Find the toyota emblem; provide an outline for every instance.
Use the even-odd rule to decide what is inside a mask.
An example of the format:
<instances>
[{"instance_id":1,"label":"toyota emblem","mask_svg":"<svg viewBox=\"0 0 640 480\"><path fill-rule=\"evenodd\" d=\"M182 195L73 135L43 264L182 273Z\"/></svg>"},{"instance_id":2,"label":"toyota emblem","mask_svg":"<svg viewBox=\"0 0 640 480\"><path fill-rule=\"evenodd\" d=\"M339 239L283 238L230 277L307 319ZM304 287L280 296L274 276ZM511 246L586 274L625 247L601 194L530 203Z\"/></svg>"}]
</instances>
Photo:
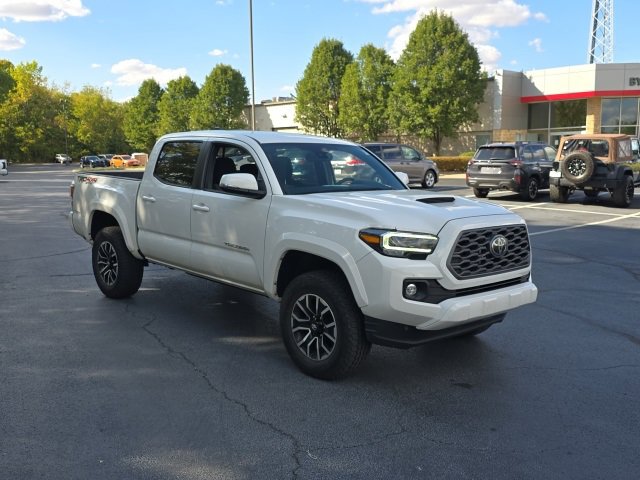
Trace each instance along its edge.
<instances>
[{"instance_id":1,"label":"toyota emblem","mask_svg":"<svg viewBox=\"0 0 640 480\"><path fill-rule=\"evenodd\" d=\"M496 235L491 239L489 247L490 251L493 256L498 258L503 256L507 252L508 246L508 241L506 237L502 235Z\"/></svg>"}]
</instances>

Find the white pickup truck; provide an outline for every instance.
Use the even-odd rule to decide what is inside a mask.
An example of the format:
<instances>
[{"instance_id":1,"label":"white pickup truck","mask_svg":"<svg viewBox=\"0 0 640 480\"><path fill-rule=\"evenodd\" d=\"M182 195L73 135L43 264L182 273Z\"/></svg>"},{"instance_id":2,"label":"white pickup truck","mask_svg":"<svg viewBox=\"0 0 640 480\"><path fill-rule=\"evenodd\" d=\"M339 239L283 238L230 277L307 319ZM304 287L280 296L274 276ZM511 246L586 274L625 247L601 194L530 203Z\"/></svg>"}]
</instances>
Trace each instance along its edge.
<instances>
[{"instance_id":1,"label":"white pickup truck","mask_svg":"<svg viewBox=\"0 0 640 480\"><path fill-rule=\"evenodd\" d=\"M411 191L392 170L364 147L347 141L302 135L244 131L206 131L170 134L158 139L144 172L78 172L73 183L71 220L74 231L92 243L93 269L98 286L108 298L123 298L135 294L141 285L144 266L150 261L280 300L280 324L284 343L295 364L308 375L328 379L340 378L352 372L368 354L372 343L405 348L439 338L477 334L503 319L508 310L536 301L537 289L531 280L531 249L525 220L500 206L444 194Z\"/></svg>"}]
</instances>

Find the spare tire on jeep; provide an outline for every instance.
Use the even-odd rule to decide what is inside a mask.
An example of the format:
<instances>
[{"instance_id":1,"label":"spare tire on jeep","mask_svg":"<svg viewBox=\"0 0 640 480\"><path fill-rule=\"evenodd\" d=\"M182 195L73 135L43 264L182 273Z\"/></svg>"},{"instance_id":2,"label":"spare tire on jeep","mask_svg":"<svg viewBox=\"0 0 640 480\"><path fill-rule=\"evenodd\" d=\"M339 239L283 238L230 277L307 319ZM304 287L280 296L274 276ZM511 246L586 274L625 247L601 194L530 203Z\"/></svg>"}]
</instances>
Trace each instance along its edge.
<instances>
[{"instance_id":1,"label":"spare tire on jeep","mask_svg":"<svg viewBox=\"0 0 640 480\"><path fill-rule=\"evenodd\" d=\"M576 151L566 156L561 163L561 172L566 179L575 184L585 183L593 174L595 166L595 161L593 156L587 152Z\"/></svg>"}]
</instances>

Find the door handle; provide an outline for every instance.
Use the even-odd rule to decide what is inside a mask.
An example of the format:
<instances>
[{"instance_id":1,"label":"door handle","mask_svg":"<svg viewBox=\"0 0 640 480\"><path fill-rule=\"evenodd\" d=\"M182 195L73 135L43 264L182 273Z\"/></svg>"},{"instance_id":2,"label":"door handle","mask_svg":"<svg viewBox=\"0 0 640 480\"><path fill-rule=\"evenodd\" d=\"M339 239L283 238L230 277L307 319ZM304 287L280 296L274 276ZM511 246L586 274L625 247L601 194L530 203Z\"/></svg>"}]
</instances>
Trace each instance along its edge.
<instances>
[{"instance_id":1,"label":"door handle","mask_svg":"<svg viewBox=\"0 0 640 480\"><path fill-rule=\"evenodd\" d=\"M156 201L155 197L154 197L150 195L142 195L142 200L145 201L153 203Z\"/></svg>"},{"instance_id":2,"label":"door handle","mask_svg":"<svg viewBox=\"0 0 640 480\"><path fill-rule=\"evenodd\" d=\"M192 204L192 209L196 211L205 212L209 212L210 210L208 206L201 204L194 204L193 206Z\"/></svg>"}]
</instances>

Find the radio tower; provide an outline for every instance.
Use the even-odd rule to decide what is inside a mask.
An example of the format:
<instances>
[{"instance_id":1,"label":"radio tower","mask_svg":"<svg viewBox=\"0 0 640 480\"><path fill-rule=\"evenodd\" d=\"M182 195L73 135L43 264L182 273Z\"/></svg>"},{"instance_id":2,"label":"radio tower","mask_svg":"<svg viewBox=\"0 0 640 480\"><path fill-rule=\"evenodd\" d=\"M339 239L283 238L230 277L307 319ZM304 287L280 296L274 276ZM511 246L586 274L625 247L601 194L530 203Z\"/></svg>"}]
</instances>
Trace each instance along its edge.
<instances>
[{"instance_id":1,"label":"radio tower","mask_svg":"<svg viewBox=\"0 0 640 480\"><path fill-rule=\"evenodd\" d=\"M591 27L588 54L588 61L590 64L597 63L609 63L613 62L613 0L593 0Z\"/></svg>"}]
</instances>

